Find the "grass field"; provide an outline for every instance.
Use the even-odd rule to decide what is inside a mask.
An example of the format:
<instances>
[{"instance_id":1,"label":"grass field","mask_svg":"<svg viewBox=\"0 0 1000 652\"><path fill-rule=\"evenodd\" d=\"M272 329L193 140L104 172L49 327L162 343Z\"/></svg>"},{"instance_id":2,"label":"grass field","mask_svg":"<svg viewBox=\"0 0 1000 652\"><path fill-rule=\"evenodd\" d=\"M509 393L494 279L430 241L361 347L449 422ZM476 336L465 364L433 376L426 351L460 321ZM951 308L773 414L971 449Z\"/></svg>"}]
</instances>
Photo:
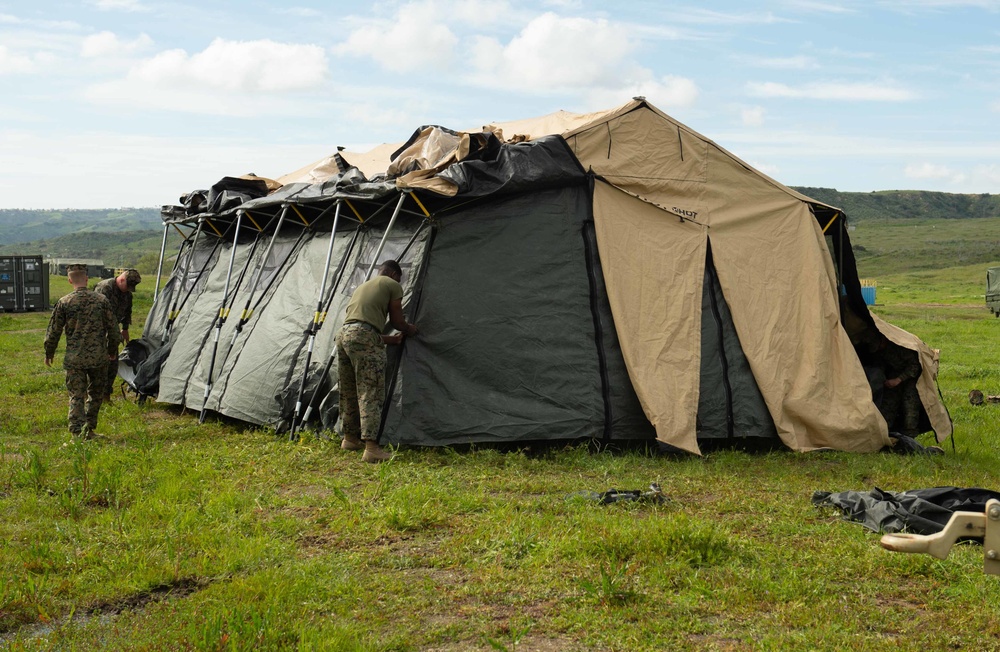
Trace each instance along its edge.
<instances>
[{"instance_id":1,"label":"grass field","mask_svg":"<svg viewBox=\"0 0 1000 652\"><path fill-rule=\"evenodd\" d=\"M1000 650L1000 577L984 575L982 545L957 545L947 560L885 552L877 536L809 503L812 492L881 489L892 491L947 485L1000 489L1000 404L969 405L969 389L1000 395L999 324L983 306L984 264L928 254L914 228L895 241L875 224L860 226L851 238L873 255L860 260L862 276L878 279L878 313L941 349L940 387L955 423L955 451L947 441L945 456L716 452L700 458L658 458L639 451L594 454L583 447L510 453L487 450L402 449L391 462L369 467L325 439L309 436L294 445L263 430L245 430L153 403L141 405L119 399L102 411L101 439L77 444L65 433L66 397L61 369L43 367L41 341L48 314L0 315L0 595L0 649L21 650L595 650ZM626 503L601 506L578 492L644 488L657 481L670 499L665 505ZM136 313L143 316L149 305L149 286L140 286ZM53 298L70 289L56 278Z\"/></svg>"}]
</instances>

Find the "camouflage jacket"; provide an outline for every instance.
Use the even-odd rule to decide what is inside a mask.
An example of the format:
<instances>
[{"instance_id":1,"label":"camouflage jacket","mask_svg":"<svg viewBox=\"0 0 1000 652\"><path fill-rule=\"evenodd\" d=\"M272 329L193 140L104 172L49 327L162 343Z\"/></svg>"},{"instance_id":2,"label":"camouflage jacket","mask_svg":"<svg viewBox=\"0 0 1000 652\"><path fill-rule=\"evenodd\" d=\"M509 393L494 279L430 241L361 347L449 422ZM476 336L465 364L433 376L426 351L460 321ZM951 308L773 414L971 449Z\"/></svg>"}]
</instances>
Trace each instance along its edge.
<instances>
[{"instance_id":1,"label":"camouflage jacket","mask_svg":"<svg viewBox=\"0 0 1000 652\"><path fill-rule=\"evenodd\" d=\"M53 357L62 333L66 332L66 349L63 362L63 368L91 369L107 364L109 355L116 355L120 337L111 307L104 297L90 290L78 289L58 301L53 310L45 336L44 347L46 359Z\"/></svg>"},{"instance_id":2,"label":"camouflage jacket","mask_svg":"<svg viewBox=\"0 0 1000 652\"><path fill-rule=\"evenodd\" d=\"M121 325L122 330L128 330L131 322L132 304L132 294L128 292L123 292L116 286L116 278L110 278L100 282L95 286L94 291L103 296L109 301L115 318Z\"/></svg>"}]
</instances>

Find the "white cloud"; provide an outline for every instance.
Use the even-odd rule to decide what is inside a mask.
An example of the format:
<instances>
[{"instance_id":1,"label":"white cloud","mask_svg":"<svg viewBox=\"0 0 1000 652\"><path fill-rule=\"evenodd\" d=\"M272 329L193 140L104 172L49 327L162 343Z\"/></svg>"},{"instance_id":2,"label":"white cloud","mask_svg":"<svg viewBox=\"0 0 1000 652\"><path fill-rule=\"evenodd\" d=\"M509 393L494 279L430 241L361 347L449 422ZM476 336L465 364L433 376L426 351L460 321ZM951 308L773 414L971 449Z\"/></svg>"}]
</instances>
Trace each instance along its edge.
<instances>
[{"instance_id":1,"label":"white cloud","mask_svg":"<svg viewBox=\"0 0 1000 652\"><path fill-rule=\"evenodd\" d=\"M753 66L773 69L796 70L806 70L819 68L817 62L811 57L799 55L798 56L771 58L755 57L742 57L741 61Z\"/></svg>"},{"instance_id":2,"label":"white cloud","mask_svg":"<svg viewBox=\"0 0 1000 652\"><path fill-rule=\"evenodd\" d=\"M133 12L149 10L137 0L93 0L92 4L101 10L107 11L118 10Z\"/></svg>"},{"instance_id":3,"label":"white cloud","mask_svg":"<svg viewBox=\"0 0 1000 652\"><path fill-rule=\"evenodd\" d=\"M743 107L741 110L741 123L746 126L758 127L764 125L765 110L763 107L757 106L751 107Z\"/></svg>"},{"instance_id":4,"label":"white cloud","mask_svg":"<svg viewBox=\"0 0 1000 652\"><path fill-rule=\"evenodd\" d=\"M790 8L819 13L844 14L853 13L857 13L856 9L841 3L837 4L833 3L808 0L792 0L787 3Z\"/></svg>"},{"instance_id":5,"label":"white cloud","mask_svg":"<svg viewBox=\"0 0 1000 652\"><path fill-rule=\"evenodd\" d=\"M927 9L935 10L940 9L945 10L969 7L995 11L1000 11L1000 0L879 0L878 5L906 12L914 10Z\"/></svg>"},{"instance_id":6,"label":"white cloud","mask_svg":"<svg viewBox=\"0 0 1000 652\"><path fill-rule=\"evenodd\" d=\"M354 30L343 43L334 47L333 52L342 55L366 56L373 59L386 69L396 72L408 72L428 67L447 68L453 60L453 53L459 39L439 18L436 4L432 2L404 4L392 20L370 22Z\"/></svg>"},{"instance_id":7,"label":"white cloud","mask_svg":"<svg viewBox=\"0 0 1000 652\"><path fill-rule=\"evenodd\" d=\"M759 161L749 162L752 167L770 177L775 179L780 175L781 169L779 166L772 164L759 162Z\"/></svg>"},{"instance_id":8,"label":"white cloud","mask_svg":"<svg viewBox=\"0 0 1000 652\"><path fill-rule=\"evenodd\" d=\"M955 177L956 172L945 166L928 163L912 164L906 166L904 173L906 177L916 179L949 179Z\"/></svg>"},{"instance_id":9,"label":"white cloud","mask_svg":"<svg viewBox=\"0 0 1000 652\"><path fill-rule=\"evenodd\" d=\"M0 24L19 24L23 22L21 19L13 15L7 14L0 14Z\"/></svg>"},{"instance_id":10,"label":"white cloud","mask_svg":"<svg viewBox=\"0 0 1000 652\"><path fill-rule=\"evenodd\" d=\"M277 13L293 16L299 18L318 18L324 15L321 11L312 8L304 7L289 7L285 8L277 8Z\"/></svg>"},{"instance_id":11,"label":"white cloud","mask_svg":"<svg viewBox=\"0 0 1000 652\"><path fill-rule=\"evenodd\" d=\"M0 75L11 74L25 74L34 72L36 65L35 61L32 57L10 51L6 46L0 44Z\"/></svg>"},{"instance_id":12,"label":"white cloud","mask_svg":"<svg viewBox=\"0 0 1000 652\"><path fill-rule=\"evenodd\" d=\"M998 100L990 105L990 109L995 112L1000 112L1000 100Z\"/></svg>"},{"instance_id":13,"label":"white cloud","mask_svg":"<svg viewBox=\"0 0 1000 652\"><path fill-rule=\"evenodd\" d=\"M698 8L694 9L686 8L687 9L671 10L669 16L670 20L690 24L706 24L715 26L730 25L749 25L787 23L794 22L787 19L780 18L769 12L759 13L731 13Z\"/></svg>"},{"instance_id":14,"label":"white cloud","mask_svg":"<svg viewBox=\"0 0 1000 652\"><path fill-rule=\"evenodd\" d=\"M111 31L103 31L85 37L81 45L81 55L85 58L112 57L132 54L139 51L145 50L152 46L153 40L144 33L132 41L123 41Z\"/></svg>"},{"instance_id":15,"label":"white cloud","mask_svg":"<svg viewBox=\"0 0 1000 652\"><path fill-rule=\"evenodd\" d=\"M204 51L191 55L180 49L168 50L134 65L128 75L128 81L154 87L179 89L194 86L238 92L280 92L306 89L323 82L327 71L326 55L321 47L312 45L285 44L269 40L247 41L231 41L216 39Z\"/></svg>"},{"instance_id":16,"label":"white cloud","mask_svg":"<svg viewBox=\"0 0 1000 652\"><path fill-rule=\"evenodd\" d=\"M274 142L265 134L260 140L215 138L203 135L155 137L116 132L95 132L59 134L0 131L0 150L8 154L0 158L0 196L5 206L24 208L102 208L118 206L157 206L175 202L182 193L198 188L206 188L223 177L253 172L262 176L273 178L297 169L305 162L315 160L328 153L322 145ZM31 172L51 168L55 160L66 170L86 170L86 174L66 174L61 182L61 194L53 196L50 176Z\"/></svg>"},{"instance_id":17,"label":"white cloud","mask_svg":"<svg viewBox=\"0 0 1000 652\"><path fill-rule=\"evenodd\" d=\"M747 82L748 93L753 96L767 98L812 99L820 100L894 102L917 100L917 95L911 91L886 84L820 82L810 83L797 87L774 82Z\"/></svg>"},{"instance_id":18,"label":"white cloud","mask_svg":"<svg viewBox=\"0 0 1000 652\"><path fill-rule=\"evenodd\" d=\"M953 186L959 186L995 188L1000 184L1000 164L981 164L965 171L957 170L947 166L929 163L907 165L904 170L904 176L911 179L924 180L944 181Z\"/></svg>"},{"instance_id":19,"label":"white cloud","mask_svg":"<svg viewBox=\"0 0 1000 652\"><path fill-rule=\"evenodd\" d=\"M623 26L603 20L592 20L581 18L562 18L551 12L537 17L526 25L518 35L505 45L492 38L479 37L473 47L472 63L479 73L490 77L491 81L505 86L541 90L580 88L596 85L602 87L620 87L623 64L633 48L627 32Z\"/></svg>"},{"instance_id":20,"label":"white cloud","mask_svg":"<svg viewBox=\"0 0 1000 652\"><path fill-rule=\"evenodd\" d=\"M91 86L84 95L91 102L209 114L246 116L285 114L290 116L314 114L318 109L289 96L294 93L314 91L325 86L327 79L327 58L322 47L311 45L284 44L268 40L238 42L216 39L203 51L192 54L180 49L168 50L134 64L124 78Z\"/></svg>"}]
</instances>

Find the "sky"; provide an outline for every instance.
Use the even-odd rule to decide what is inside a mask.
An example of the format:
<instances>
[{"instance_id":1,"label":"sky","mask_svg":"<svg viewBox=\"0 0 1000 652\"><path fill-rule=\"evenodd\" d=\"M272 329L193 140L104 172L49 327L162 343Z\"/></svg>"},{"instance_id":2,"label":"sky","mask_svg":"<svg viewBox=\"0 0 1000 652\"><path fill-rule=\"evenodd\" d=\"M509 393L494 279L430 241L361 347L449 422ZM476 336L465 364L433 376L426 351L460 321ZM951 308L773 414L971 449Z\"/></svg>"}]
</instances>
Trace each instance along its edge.
<instances>
[{"instance_id":1,"label":"sky","mask_svg":"<svg viewBox=\"0 0 1000 652\"><path fill-rule=\"evenodd\" d=\"M0 208L113 208L174 205L181 194L244 173L276 178L344 147L351 152L406 140L417 127L433 124L461 130L563 110L578 113L614 108L638 95L781 183L857 192L910 189L963 193L1000 193L1000 0L767 0L763 1L417 0L375 2L160 0L0 1Z\"/></svg>"}]
</instances>

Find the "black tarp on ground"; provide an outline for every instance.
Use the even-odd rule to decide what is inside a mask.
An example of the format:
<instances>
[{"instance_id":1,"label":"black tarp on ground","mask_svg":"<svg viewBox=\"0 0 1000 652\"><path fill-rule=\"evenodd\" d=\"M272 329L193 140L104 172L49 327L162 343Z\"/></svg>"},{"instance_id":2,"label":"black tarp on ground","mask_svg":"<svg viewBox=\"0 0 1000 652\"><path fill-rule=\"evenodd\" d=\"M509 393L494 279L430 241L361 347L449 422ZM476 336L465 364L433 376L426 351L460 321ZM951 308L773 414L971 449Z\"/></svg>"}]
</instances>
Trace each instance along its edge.
<instances>
[{"instance_id":1,"label":"black tarp on ground","mask_svg":"<svg viewBox=\"0 0 1000 652\"><path fill-rule=\"evenodd\" d=\"M870 530L888 533L905 532L917 534L931 534L941 531L955 511L985 512L985 506L989 499L1000 499L1000 492L979 488L961 488L946 486L893 493L876 488L869 492L858 492L850 491L836 493L817 491L812 498L813 505L834 507L842 511L846 520L859 523Z\"/></svg>"}]
</instances>

